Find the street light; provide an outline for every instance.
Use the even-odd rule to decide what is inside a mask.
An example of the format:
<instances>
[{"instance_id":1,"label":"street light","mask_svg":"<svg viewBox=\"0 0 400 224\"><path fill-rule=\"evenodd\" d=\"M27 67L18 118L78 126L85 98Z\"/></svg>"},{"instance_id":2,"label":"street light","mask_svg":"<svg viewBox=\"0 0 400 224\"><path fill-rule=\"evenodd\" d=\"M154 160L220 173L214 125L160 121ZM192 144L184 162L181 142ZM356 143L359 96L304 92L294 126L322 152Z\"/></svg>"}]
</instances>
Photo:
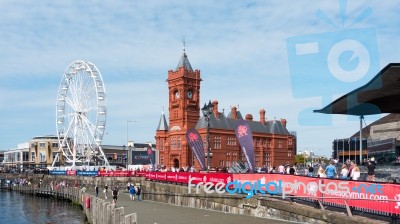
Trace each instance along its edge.
<instances>
[{"instance_id":1,"label":"street light","mask_svg":"<svg viewBox=\"0 0 400 224\"><path fill-rule=\"evenodd\" d=\"M127 157L128 165L128 166L132 164L132 148L134 148L134 141L128 141L128 145L129 151L128 151L129 153Z\"/></svg>"},{"instance_id":2,"label":"street light","mask_svg":"<svg viewBox=\"0 0 400 224\"><path fill-rule=\"evenodd\" d=\"M124 152L125 152L125 150L126 146L124 144L122 147ZM126 165L125 163L126 166L126 170L128 165L127 164L127 158L125 157L126 162L125 160ZM127 156L127 151L126 154Z\"/></svg>"},{"instance_id":3,"label":"street light","mask_svg":"<svg viewBox=\"0 0 400 224\"><path fill-rule=\"evenodd\" d=\"M207 157L207 170L211 169L210 168L211 161L210 158L210 146L209 133L210 121L210 117L213 111L213 105L210 100L208 104L209 105L204 104L203 108L201 109L203 114L205 118L207 123L206 136Z\"/></svg>"}]
</instances>

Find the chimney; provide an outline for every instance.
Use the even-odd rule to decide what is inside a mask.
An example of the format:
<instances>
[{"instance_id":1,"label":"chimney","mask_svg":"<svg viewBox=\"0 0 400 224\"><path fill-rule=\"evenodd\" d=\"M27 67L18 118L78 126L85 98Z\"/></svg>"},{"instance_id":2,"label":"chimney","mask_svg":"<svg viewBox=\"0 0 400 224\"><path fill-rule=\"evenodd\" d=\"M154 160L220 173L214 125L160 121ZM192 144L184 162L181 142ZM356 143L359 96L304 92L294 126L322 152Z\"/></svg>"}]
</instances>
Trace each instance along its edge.
<instances>
[{"instance_id":1,"label":"chimney","mask_svg":"<svg viewBox=\"0 0 400 224\"><path fill-rule=\"evenodd\" d=\"M287 120L286 119L282 119L281 117L281 122L284 127L286 128Z\"/></svg>"},{"instance_id":2,"label":"chimney","mask_svg":"<svg viewBox=\"0 0 400 224\"><path fill-rule=\"evenodd\" d=\"M238 107L235 106L231 107L231 118L235 120L236 118L237 120L237 108Z\"/></svg>"},{"instance_id":3,"label":"chimney","mask_svg":"<svg viewBox=\"0 0 400 224\"><path fill-rule=\"evenodd\" d=\"M262 109L259 111L260 115L260 123L265 124L265 115L266 111L263 109Z\"/></svg>"},{"instance_id":4,"label":"chimney","mask_svg":"<svg viewBox=\"0 0 400 224\"><path fill-rule=\"evenodd\" d=\"M218 106L218 102L219 101L215 100L212 102L213 106L213 111L214 115L218 120L219 118Z\"/></svg>"},{"instance_id":5,"label":"chimney","mask_svg":"<svg viewBox=\"0 0 400 224\"><path fill-rule=\"evenodd\" d=\"M245 119L248 121L253 121L253 116L250 114L246 114Z\"/></svg>"}]
</instances>

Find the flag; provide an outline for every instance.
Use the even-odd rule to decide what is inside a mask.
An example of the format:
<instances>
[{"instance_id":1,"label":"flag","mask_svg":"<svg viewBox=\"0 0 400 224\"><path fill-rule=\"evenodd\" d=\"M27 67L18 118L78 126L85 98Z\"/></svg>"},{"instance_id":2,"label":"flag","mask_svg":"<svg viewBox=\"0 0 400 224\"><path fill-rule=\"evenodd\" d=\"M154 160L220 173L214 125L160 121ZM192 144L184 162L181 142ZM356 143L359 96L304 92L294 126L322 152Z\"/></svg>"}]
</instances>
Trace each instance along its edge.
<instances>
[{"instance_id":1,"label":"flag","mask_svg":"<svg viewBox=\"0 0 400 224\"><path fill-rule=\"evenodd\" d=\"M204 151L203 142L200 135L197 130L192 128L193 129L189 129L186 134L186 139L189 144L190 147L200 165L202 170L204 170L206 169L205 160L205 156Z\"/></svg>"},{"instance_id":2,"label":"flag","mask_svg":"<svg viewBox=\"0 0 400 224\"><path fill-rule=\"evenodd\" d=\"M248 123L243 120L239 120L238 125L235 131L237 139L238 139L239 143L248 163L249 171L252 172L254 171L254 154L253 139L251 131L249 126Z\"/></svg>"},{"instance_id":3,"label":"flag","mask_svg":"<svg viewBox=\"0 0 400 224\"><path fill-rule=\"evenodd\" d=\"M152 159L153 155L153 151L151 147L149 147L147 148L147 152L150 162L151 166L154 167L153 160Z\"/></svg>"}]
</instances>

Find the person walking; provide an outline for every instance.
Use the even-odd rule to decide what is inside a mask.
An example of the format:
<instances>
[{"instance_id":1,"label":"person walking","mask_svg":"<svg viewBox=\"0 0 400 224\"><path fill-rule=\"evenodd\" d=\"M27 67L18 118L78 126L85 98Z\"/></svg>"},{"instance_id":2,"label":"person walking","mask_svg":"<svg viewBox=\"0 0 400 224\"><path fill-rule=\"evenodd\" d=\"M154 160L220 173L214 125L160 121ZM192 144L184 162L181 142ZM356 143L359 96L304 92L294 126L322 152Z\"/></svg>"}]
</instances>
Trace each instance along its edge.
<instances>
[{"instance_id":1,"label":"person walking","mask_svg":"<svg viewBox=\"0 0 400 224\"><path fill-rule=\"evenodd\" d=\"M119 192L118 188L115 186L114 187L112 191L113 199L114 204L116 204L118 198Z\"/></svg>"},{"instance_id":2,"label":"person walking","mask_svg":"<svg viewBox=\"0 0 400 224\"><path fill-rule=\"evenodd\" d=\"M138 201L141 201L141 191L142 191L139 185L138 187L137 185L136 194Z\"/></svg>"},{"instance_id":3,"label":"person walking","mask_svg":"<svg viewBox=\"0 0 400 224\"><path fill-rule=\"evenodd\" d=\"M130 187L129 191L130 195L130 200L134 201L135 199L136 190L134 186L131 184Z\"/></svg>"},{"instance_id":4,"label":"person walking","mask_svg":"<svg viewBox=\"0 0 400 224\"><path fill-rule=\"evenodd\" d=\"M285 167L281 164L278 168L278 171L280 174L284 174L285 172Z\"/></svg>"},{"instance_id":5,"label":"person walking","mask_svg":"<svg viewBox=\"0 0 400 224\"><path fill-rule=\"evenodd\" d=\"M368 160L368 163L367 168L368 172L367 181L375 181L375 165L374 161L372 161Z\"/></svg>"},{"instance_id":6,"label":"person walking","mask_svg":"<svg viewBox=\"0 0 400 224\"><path fill-rule=\"evenodd\" d=\"M342 180L348 179L349 173L349 171L346 164L343 164L342 166L340 179L344 179Z\"/></svg>"},{"instance_id":7,"label":"person walking","mask_svg":"<svg viewBox=\"0 0 400 224\"><path fill-rule=\"evenodd\" d=\"M322 167L321 165L318 170L318 174L317 172L318 177L322 178L326 178L327 177L325 173L325 171Z\"/></svg>"},{"instance_id":8,"label":"person walking","mask_svg":"<svg viewBox=\"0 0 400 224\"><path fill-rule=\"evenodd\" d=\"M293 175L297 174L296 170L295 165L291 165L293 166L289 166L289 174Z\"/></svg>"},{"instance_id":9,"label":"person walking","mask_svg":"<svg viewBox=\"0 0 400 224\"><path fill-rule=\"evenodd\" d=\"M334 165L334 161L331 160L329 165L326 167L325 171L327 178L333 179L334 177L335 179L336 173L336 167Z\"/></svg>"},{"instance_id":10,"label":"person walking","mask_svg":"<svg viewBox=\"0 0 400 224\"><path fill-rule=\"evenodd\" d=\"M108 189L108 188L107 184L105 184L103 192L104 192L105 198L106 199L107 199Z\"/></svg>"},{"instance_id":11,"label":"person walking","mask_svg":"<svg viewBox=\"0 0 400 224\"><path fill-rule=\"evenodd\" d=\"M311 164L308 169L308 176L313 177L314 172L314 168Z\"/></svg>"},{"instance_id":12,"label":"person walking","mask_svg":"<svg viewBox=\"0 0 400 224\"><path fill-rule=\"evenodd\" d=\"M308 164L304 170L304 174L305 176L309 176L309 167L310 167Z\"/></svg>"},{"instance_id":13,"label":"person walking","mask_svg":"<svg viewBox=\"0 0 400 224\"><path fill-rule=\"evenodd\" d=\"M360 176L360 170L358 166L354 165L354 167L351 174L351 179L354 180L359 180Z\"/></svg>"},{"instance_id":14,"label":"person walking","mask_svg":"<svg viewBox=\"0 0 400 224\"><path fill-rule=\"evenodd\" d=\"M96 197L98 197L99 191L98 185L96 183L95 188Z\"/></svg>"},{"instance_id":15,"label":"person walking","mask_svg":"<svg viewBox=\"0 0 400 224\"><path fill-rule=\"evenodd\" d=\"M355 163L352 161L350 161L349 173L349 177L350 181L352 178L353 170L355 166Z\"/></svg>"}]
</instances>

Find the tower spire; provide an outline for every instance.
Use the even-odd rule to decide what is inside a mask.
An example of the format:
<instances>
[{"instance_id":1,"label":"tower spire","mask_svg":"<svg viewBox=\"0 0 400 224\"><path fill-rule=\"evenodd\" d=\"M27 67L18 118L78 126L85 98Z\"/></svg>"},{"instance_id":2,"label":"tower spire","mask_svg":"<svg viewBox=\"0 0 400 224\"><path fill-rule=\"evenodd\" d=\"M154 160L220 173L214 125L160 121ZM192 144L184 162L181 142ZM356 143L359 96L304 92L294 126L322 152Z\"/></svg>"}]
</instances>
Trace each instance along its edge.
<instances>
[{"instance_id":1,"label":"tower spire","mask_svg":"<svg viewBox=\"0 0 400 224\"><path fill-rule=\"evenodd\" d=\"M182 55L179 62L177 67L175 71L177 71L182 67L189 71L193 71L192 67L191 67L190 63L186 54L186 43L184 37L182 40L183 46L183 50Z\"/></svg>"},{"instance_id":2,"label":"tower spire","mask_svg":"<svg viewBox=\"0 0 400 224\"><path fill-rule=\"evenodd\" d=\"M158 130L168 131L168 125L164 112L164 106L162 106L162 111L161 115L157 129Z\"/></svg>"}]
</instances>

